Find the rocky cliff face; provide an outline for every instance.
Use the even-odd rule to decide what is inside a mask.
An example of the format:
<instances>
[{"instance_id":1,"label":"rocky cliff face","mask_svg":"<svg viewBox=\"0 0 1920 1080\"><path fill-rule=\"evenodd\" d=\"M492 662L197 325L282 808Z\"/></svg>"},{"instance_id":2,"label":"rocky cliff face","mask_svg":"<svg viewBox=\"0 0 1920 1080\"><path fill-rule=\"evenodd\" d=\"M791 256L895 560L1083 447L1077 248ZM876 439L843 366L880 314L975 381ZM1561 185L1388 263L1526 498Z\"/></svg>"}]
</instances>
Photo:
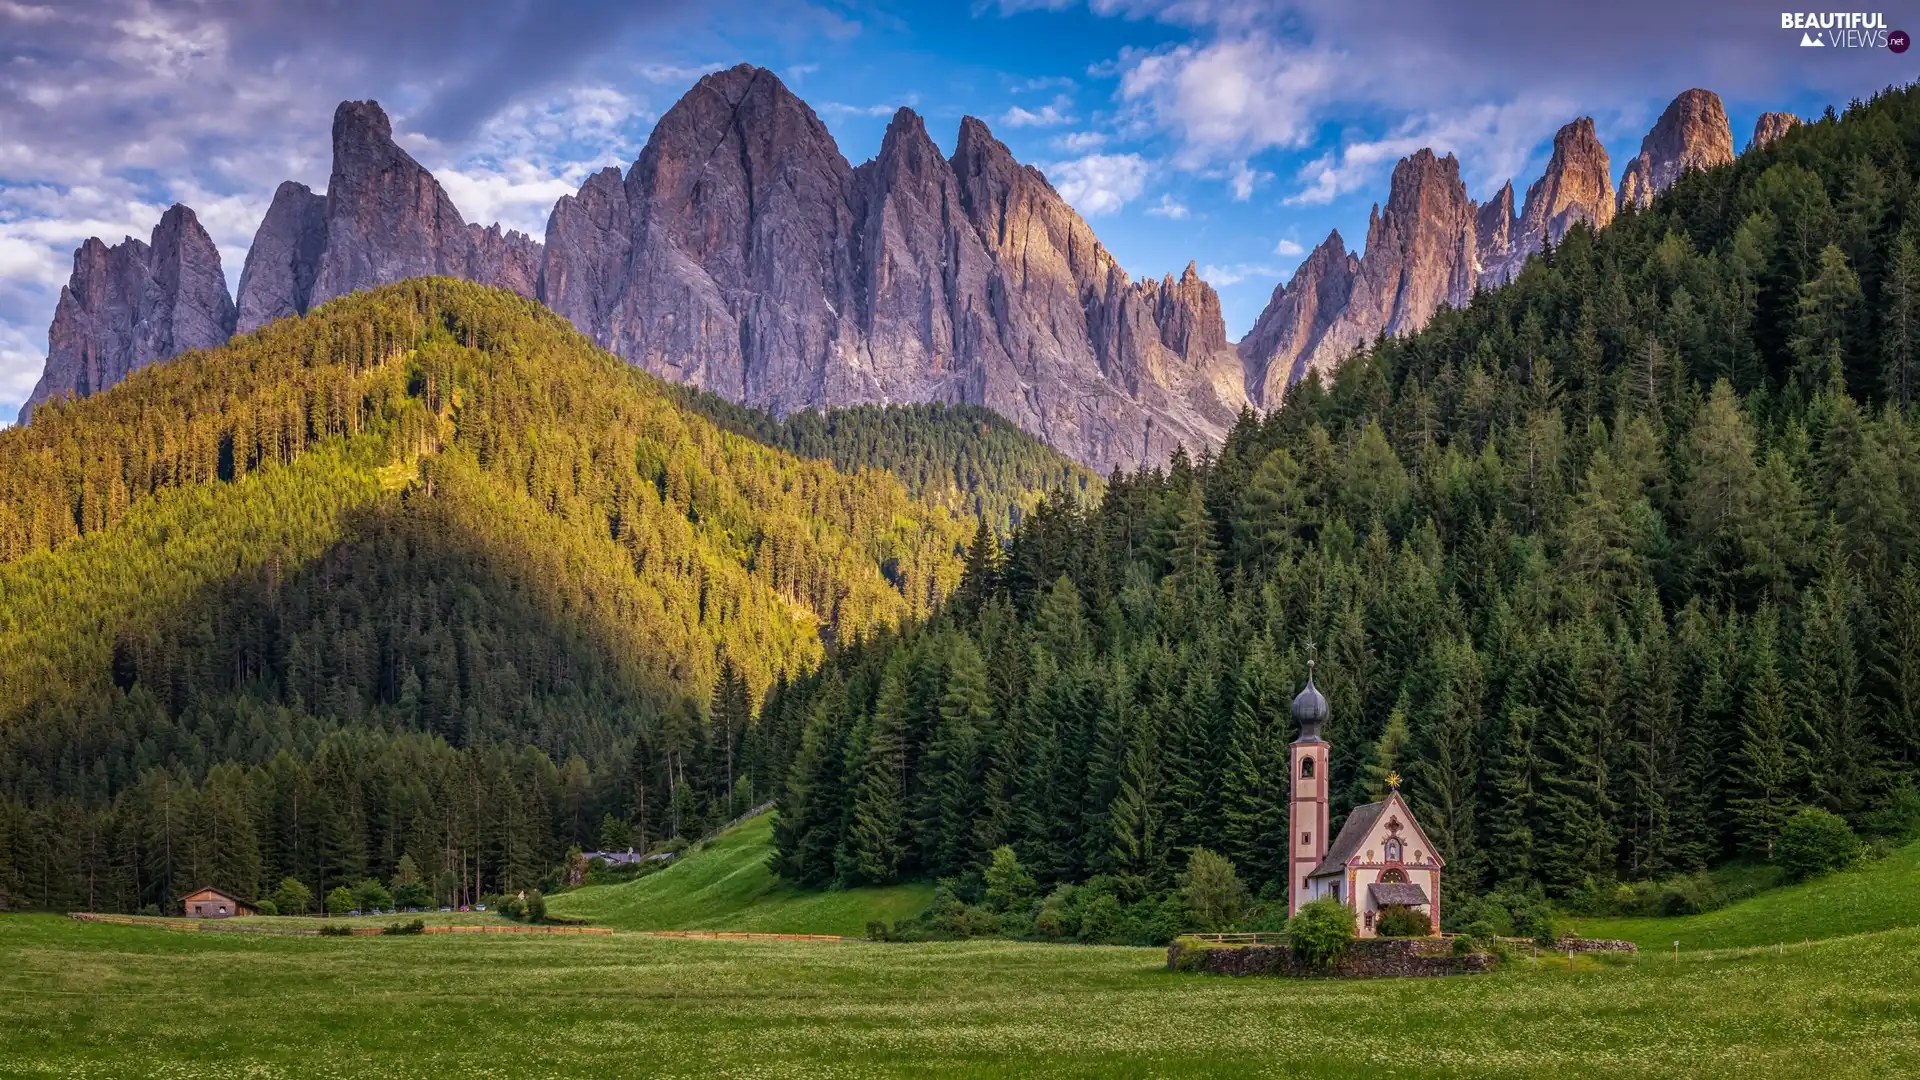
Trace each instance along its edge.
<instances>
[{"instance_id":1,"label":"rocky cliff face","mask_svg":"<svg viewBox=\"0 0 1920 1080\"><path fill-rule=\"evenodd\" d=\"M34 406L60 396L84 396L117 383L131 372L189 349L217 347L233 334L237 317L215 246L191 209L177 203L164 214L146 243L130 238L110 248L94 237L75 252L73 274L61 293L49 334L49 350L44 373L20 411L19 422L26 423Z\"/></svg>"},{"instance_id":2,"label":"rocky cliff face","mask_svg":"<svg viewBox=\"0 0 1920 1080\"><path fill-rule=\"evenodd\" d=\"M1288 283L1277 287L1249 335L1239 344L1239 354L1245 368L1247 392L1254 402L1270 408L1278 405L1288 387L1305 375L1305 362L1336 318L1346 309L1360 260L1348 252L1337 229L1307 256Z\"/></svg>"},{"instance_id":3,"label":"rocky cliff face","mask_svg":"<svg viewBox=\"0 0 1920 1080\"><path fill-rule=\"evenodd\" d=\"M545 302L611 350L654 373L780 413L833 405L936 400L985 404L1098 469L1162 461L1176 443L1218 443L1245 398L1239 361L1225 334L1217 294L1191 270L1179 280L1133 283L1040 173L1017 162L979 120L964 120L953 158L943 156L911 109L896 113L875 159L852 168L819 118L769 71L743 66L706 77L664 116L624 181L604 170L556 207L550 219L541 277Z\"/></svg>"},{"instance_id":4,"label":"rocky cliff face","mask_svg":"<svg viewBox=\"0 0 1920 1080\"><path fill-rule=\"evenodd\" d=\"M449 275L509 289L531 299L540 296L541 245L522 233L468 224L438 181L393 140L390 120L376 101L349 101L337 107L332 128L333 162L327 195L316 195L301 183L282 183L256 235L241 276L238 300L240 333L250 331L276 318L305 313L309 307L357 290L423 275Z\"/></svg>"},{"instance_id":5,"label":"rocky cliff face","mask_svg":"<svg viewBox=\"0 0 1920 1080\"><path fill-rule=\"evenodd\" d=\"M1788 112L1765 112L1758 118L1752 137L1746 149L1748 152L1765 146L1786 133L1799 124L1800 120L1795 114Z\"/></svg>"},{"instance_id":6,"label":"rocky cliff face","mask_svg":"<svg viewBox=\"0 0 1920 1080\"><path fill-rule=\"evenodd\" d=\"M1490 286L1504 284L1517 274L1529 256L1540 250L1546 242L1558 243L1575 222L1583 221L1596 230L1611 222L1616 208L1608 155L1597 137L1592 119L1583 117L1561 128L1555 135L1552 155L1544 174L1529 187L1523 208L1510 230L1504 252L1481 236L1481 283ZM1489 209L1501 200L1497 198L1481 211L1483 225ZM1510 188L1505 197L1510 206Z\"/></svg>"},{"instance_id":7,"label":"rocky cliff face","mask_svg":"<svg viewBox=\"0 0 1920 1080\"><path fill-rule=\"evenodd\" d=\"M1622 178L1618 196L1619 208L1647 206L1654 197L1690 169L1704 169L1733 161L1734 155L1730 126L1720 97L1710 91L1696 88L1683 92L1670 103L1642 143L1640 154L1630 163Z\"/></svg>"},{"instance_id":8,"label":"rocky cliff face","mask_svg":"<svg viewBox=\"0 0 1920 1080\"><path fill-rule=\"evenodd\" d=\"M315 194L304 185L289 180L280 185L247 254L238 288L238 332L247 333L276 319L305 313L310 304L314 282L326 244L326 197Z\"/></svg>"}]
</instances>

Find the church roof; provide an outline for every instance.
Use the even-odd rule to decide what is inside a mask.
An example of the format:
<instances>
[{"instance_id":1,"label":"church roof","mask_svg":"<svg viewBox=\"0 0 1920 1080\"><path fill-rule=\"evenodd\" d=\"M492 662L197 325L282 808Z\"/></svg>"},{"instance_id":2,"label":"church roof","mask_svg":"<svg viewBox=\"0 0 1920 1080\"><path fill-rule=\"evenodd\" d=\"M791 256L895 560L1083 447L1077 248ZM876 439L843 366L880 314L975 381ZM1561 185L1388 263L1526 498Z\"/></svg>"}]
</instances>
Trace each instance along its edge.
<instances>
[{"instance_id":1,"label":"church roof","mask_svg":"<svg viewBox=\"0 0 1920 1080\"><path fill-rule=\"evenodd\" d=\"M1347 862L1360 847L1378 819L1387 802L1382 801L1357 806L1353 808L1322 862L1309 876L1314 877L1344 873Z\"/></svg>"},{"instance_id":2,"label":"church roof","mask_svg":"<svg viewBox=\"0 0 1920 1080\"><path fill-rule=\"evenodd\" d=\"M1369 885L1369 892L1376 906L1401 905L1411 907L1428 905L1429 900L1422 887L1411 883L1390 883L1374 882Z\"/></svg>"},{"instance_id":3,"label":"church roof","mask_svg":"<svg viewBox=\"0 0 1920 1080\"><path fill-rule=\"evenodd\" d=\"M1399 809L1425 849L1430 853L1433 866L1444 866L1444 860L1436 850L1408 806L1397 791L1390 791L1384 801L1359 805L1353 808L1323 860L1308 876L1317 877L1343 874L1347 863L1361 848L1381 816L1391 804L1398 804Z\"/></svg>"}]
</instances>

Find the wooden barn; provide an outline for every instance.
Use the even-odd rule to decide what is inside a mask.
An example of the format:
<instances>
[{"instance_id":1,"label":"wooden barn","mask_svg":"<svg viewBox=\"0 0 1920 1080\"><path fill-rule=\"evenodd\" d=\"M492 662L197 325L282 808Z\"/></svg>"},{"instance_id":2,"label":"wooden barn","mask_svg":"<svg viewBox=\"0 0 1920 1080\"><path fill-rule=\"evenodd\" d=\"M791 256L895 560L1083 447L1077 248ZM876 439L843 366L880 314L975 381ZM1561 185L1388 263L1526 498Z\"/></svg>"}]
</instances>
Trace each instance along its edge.
<instances>
[{"instance_id":1,"label":"wooden barn","mask_svg":"<svg viewBox=\"0 0 1920 1080\"><path fill-rule=\"evenodd\" d=\"M254 915L258 913L253 906L227 892L211 887L204 887L185 896L180 900L187 918L220 919L243 915Z\"/></svg>"}]
</instances>

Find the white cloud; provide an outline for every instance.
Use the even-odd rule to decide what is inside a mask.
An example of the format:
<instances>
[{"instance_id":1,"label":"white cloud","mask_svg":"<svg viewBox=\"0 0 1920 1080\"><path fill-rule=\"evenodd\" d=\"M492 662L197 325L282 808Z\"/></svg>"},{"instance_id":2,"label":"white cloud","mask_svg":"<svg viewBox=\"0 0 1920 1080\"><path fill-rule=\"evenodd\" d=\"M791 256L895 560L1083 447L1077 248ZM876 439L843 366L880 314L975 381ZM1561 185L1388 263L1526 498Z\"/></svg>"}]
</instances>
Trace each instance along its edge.
<instances>
[{"instance_id":1,"label":"white cloud","mask_svg":"<svg viewBox=\"0 0 1920 1080\"><path fill-rule=\"evenodd\" d=\"M1190 216L1189 208L1169 194L1163 193L1156 205L1147 209L1146 213L1153 216L1164 217L1173 220L1184 220Z\"/></svg>"},{"instance_id":2,"label":"white cloud","mask_svg":"<svg viewBox=\"0 0 1920 1080\"><path fill-rule=\"evenodd\" d=\"M1224 159L1241 160L1259 151L1308 145L1317 133L1315 112L1341 88L1341 59L1332 53L1282 43L1260 33L1235 39L1122 56L1118 96L1144 125L1171 132L1182 143L1176 162L1189 168Z\"/></svg>"},{"instance_id":3,"label":"white cloud","mask_svg":"<svg viewBox=\"0 0 1920 1080\"><path fill-rule=\"evenodd\" d=\"M1252 278L1265 277L1278 277L1280 272L1277 268L1263 264L1236 263L1222 266L1209 264L1201 269L1200 276L1217 287L1228 287Z\"/></svg>"},{"instance_id":4,"label":"white cloud","mask_svg":"<svg viewBox=\"0 0 1920 1080\"><path fill-rule=\"evenodd\" d=\"M1274 249L1275 254L1285 257L1296 257L1305 253L1305 247L1297 241L1287 238L1282 238L1277 243Z\"/></svg>"},{"instance_id":5,"label":"white cloud","mask_svg":"<svg viewBox=\"0 0 1920 1080\"><path fill-rule=\"evenodd\" d=\"M1257 170L1244 161L1233 163L1228 172L1228 182L1235 201L1248 201L1257 185L1272 178L1272 174Z\"/></svg>"},{"instance_id":6,"label":"white cloud","mask_svg":"<svg viewBox=\"0 0 1920 1080\"><path fill-rule=\"evenodd\" d=\"M1108 136L1102 133L1089 131L1070 133L1056 137L1051 142L1056 148L1072 152L1082 152L1096 149L1104 145L1108 140Z\"/></svg>"},{"instance_id":7,"label":"white cloud","mask_svg":"<svg viewBox=\"0 0 1920 1080\"><path fill-rule=\"evenodd\" d=\"M836 102L827 102L818 107L818 112L832 115L874 117L889 117L898 111L902 104L882 104L867 106L862 106ZM916 99L910 97L905 104L912 105Z\"/></svg>"},{"instance_id":8,"label":"white cloud","mask_svg":"<svg viewBox=\"0 0 1920 1080\"><path fill-rule=\"evenodd\" d=\"M1149 171L1147 161L1137 153L1109 155L1091 154L1075 160L1050 164L1044 170L1060 195L1083 215L1091 217L1115 212L1143 192Z\"/></svg>"},{"instance_id":9,"label":"white cloud","mask_svg":"<svg viewBox=\"0 0 1920 1080\"><path fill-rule=\"evenodd\" d=\"M1036 111L1013 105L1003 116L1001 122L1012 128L1054 126L1072 122L1074 118L1070 113L1071 101L1066 95L1060 95Z\"/></svg>"}]
</instances>

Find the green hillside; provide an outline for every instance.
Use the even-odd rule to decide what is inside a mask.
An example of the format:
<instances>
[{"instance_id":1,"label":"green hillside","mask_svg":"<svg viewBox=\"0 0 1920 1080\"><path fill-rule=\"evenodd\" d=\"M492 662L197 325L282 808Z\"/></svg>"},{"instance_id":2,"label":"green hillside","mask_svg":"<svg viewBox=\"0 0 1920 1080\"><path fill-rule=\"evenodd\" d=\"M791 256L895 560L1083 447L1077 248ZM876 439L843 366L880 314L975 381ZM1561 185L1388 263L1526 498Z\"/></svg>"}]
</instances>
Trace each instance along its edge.
<instances>
[{"instance_id":1,"label":"green hillside","mask_svg":"<svg viewBox=\"0 0 1920 1080\"><path fill-rule=\"evenodd\" d=\"M587 887L550 897L549 908L554 914L587 919L591 924L627 930L693 929L864 936L868 920L898 921L919 914L932 898L931 885L909 884L830 891L806 891L783 885L770 870L772 814L757 817L714 839L665 870L629 883Z\"/></svg>"},{"instance_id":2,"label":"green hillside","mask_svg":"<svg viewBox=\"0 0 1920 1080\"><path fill-rule=\"evenodd\" d=\"M873 467L894 473L914 495L968 518L983 517L1004 535L1056 491L1069 491L1082 501L1096 501L1104 488L1104 480L986 407L940 403L864 406L800 412L781 419L702 390L676 384L671 390L675 397L728 429L800 455L828 460L845 473Z\"/></svg>"},{"instance_id":3,"label":"green hillside","mask_svg":"<svg viewBox=\"0 0 1920 1080\"><path fill-rule=\"evenodd\" d=\"M1645 949L1670 949L1677 939L1683 949L1748 947L1826 939L1920 925L1920 842L1899 848L1883 861L1800 884L1772 889L1723 908L1693 916L1666 918L1571 918L1570 927L1583 936L1631 940Z\"/></svg>"},{"instance_id":4,"label":"green hillside","mask_svg":"<svg viewBox=\"0 0 1920 1080\"><path fill-rule=\"evenodd\" d=\"M537 885L572 843L592 847L604 818L653 839L728 819L785 769L748 725L752 700L818 662L828 647L927 614L956 581L973 520L916 500L886 472L851 475L723 430L535 304L465 283L424 279L352 296L209 351L148 368L103 394L37 409L32 425L0 433L0 906L138 908L212 881L252 897L294 874L315 892L394 872L404 854L444 899Z\"/></svg>"}]
</instances>

